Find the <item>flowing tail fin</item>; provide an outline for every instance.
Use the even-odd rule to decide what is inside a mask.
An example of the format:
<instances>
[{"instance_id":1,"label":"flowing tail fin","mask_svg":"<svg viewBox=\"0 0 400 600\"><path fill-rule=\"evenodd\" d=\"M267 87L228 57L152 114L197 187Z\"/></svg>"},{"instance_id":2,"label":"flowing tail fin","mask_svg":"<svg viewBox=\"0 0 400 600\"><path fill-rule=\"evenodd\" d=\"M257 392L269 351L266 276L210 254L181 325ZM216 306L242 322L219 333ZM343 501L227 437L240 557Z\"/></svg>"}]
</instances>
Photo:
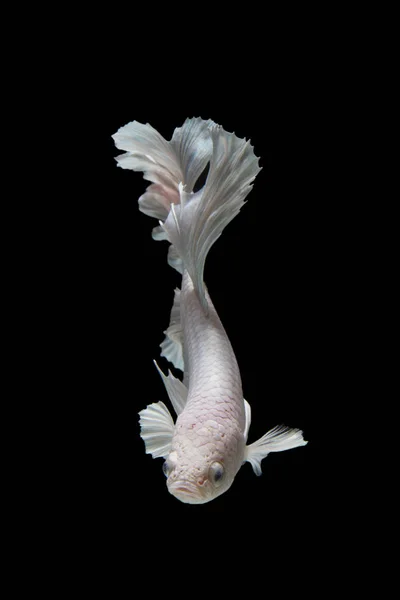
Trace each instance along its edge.
<instances>
[{"instance_id":1,"label":"flowing tail fin","mask_svg":"<svg viewBox=\"0 0 400 600\"><path fill-rule=\"evenodd\" d=\"M238 138L235 134L226 132L219 126L213 124L208 127L212 143L212 152L208 176L204 187L196 193L187 190L183 184L179 184L180 203L171 203L171 209L165 222L160 224L168 239L175 249L190 275L203 307L207 311L203 274L206 257L211 247L226 226L239 212L245 201L246 196L252 188L252 183L260 169L257 158L249 141Z\"/></svg>"},{"instance_id":2,"label":"flowing tail fin","mask_svg":"<svg viewBox=\"0 0 400 600\"><path fill-rule=\"evenodd\" d=\"M116 157L118 164L121 168L142 171L145 179L151 182L146 191L139 199L139 209L146 214L164 221L167 217L172 203L177 205L180 201L179 184L183 183L188 194L192 191L200 175L204 170L210 159L212 151L212 143L209 130L212 121L205 121L199 118L192 118L185 121L182 127L176 128L170 141L165 140L155 129L148 124L144 124L134 121L122 127L112 136L117 147L127 152ZM181 260L172 246L169 252L168 259L169 265L182 272ZM167 239L166 234L160 227L154 227L153 232L153 238L157 240Z\"/></svg>"},{"instance_id":3,"label":"flowing tail fin","mask_svg":"<svg viewBox=\"0 0 400 600\"><path fill-rule=\"evenodd\" d=\"M182 127L176 129L170 141L166 141L153 127L134 121L119 129L113 136L116 146L127 153L115 157L121 168L142 171L145 179L151 182L146 191L139 199L139 210L160 220L160 226L153 229L153 238L157 240L167 239L171 244L168 255L168 263L181 273L185 267L189 273L204 307L206 307L203 278L204 264L208 252L225 227L238 213L252 187L251 183L259 171L258 161L249 142L225 131L212 121L193 118L185 121ZM195 184L209 162L210 166L206 183L199 192L194 193Z\"/></svg>"}]
</instances>

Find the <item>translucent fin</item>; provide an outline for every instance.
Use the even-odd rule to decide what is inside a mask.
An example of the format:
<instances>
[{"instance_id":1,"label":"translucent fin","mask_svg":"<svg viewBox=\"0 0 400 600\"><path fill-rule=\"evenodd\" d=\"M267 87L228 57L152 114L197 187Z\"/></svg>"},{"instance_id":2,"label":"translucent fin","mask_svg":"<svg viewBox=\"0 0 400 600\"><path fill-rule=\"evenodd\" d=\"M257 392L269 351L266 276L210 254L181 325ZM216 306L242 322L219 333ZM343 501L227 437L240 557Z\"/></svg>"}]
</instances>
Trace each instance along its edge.
<instances>
[{"instance_id":1,"label":"translucent fin","mask_svg":"<svg viewBox=\"0 0 400 600\"><path fill-rule=\"evenodd\" d=\"M211 157L212 149L212 142L209 129L214 123L210 120L205 121L200 118L187 119L181 128L176 128L173 135L170 143L176 153L183 172L182 182L185 186L185 188L188 193L192 192L197 180L205 168Z\"/></svg>"},{"instance_id":2,"label":"translucent fin","mask_svg":"<svg viewBox=\"0 0 400 600\"><path fill-rule=\"evenodd\" d=\"M141 432L140 434L145 444L147 454L151 454L153 458L164 457L168 456L171 446L172 439L174 431L174 422L168 409L162 401L148 405L146 408L139 412Z\"/></svg>"},{"instance_id":3,"label":"translucent fin","mask_svg":"<svg viewBox=\"0 0 400 600\"><path fill-rule=\"evenodd\" d=\"M159 219L167 218L171 202L179 202L178 184L182 179L182 170L178 162L175 150L171 146L151 125L134 121L122 127L112 136L118 149L126 150L127 152L115 158L121 168L142 171L145 179L153 183L147 189L146 193L139 198L139 207L142 212Z\"/></svg>"},{"instance_id":4,"label":"translucent fin","mask_svg":"<svg viewBox=\"0 0 400 600\"><path fill-rule=\"evenodd\" d=\"M192 118L185 121L182 127L175 129L170 143L149 124L144 124L134 121L122 127L112 136L118 149L128 151L116 158L118 164L121 168L144 172L144 178L153 183L139 199L139 207L142 212L155 218L165 220L169 212L171 203L177 204L180 200L178 187L181 182L185 185L188 192L192 191L197 179L208 163L212 150L212 144L208 127L212 122L203 120L199 118Z\"/></svg>"},{"instance_id":5,"label":"translucent fin","mask_svg":"<svg viewBox=\"0 0 400 600\"><path fill-rule=\"evenodd\" d=\"M166 233L161 226L157 226L159 227L154 227L152 231L152 235L153 239L158 241L162 240L166 240L168 239Z\"/></svg>"},{"instance_id":6,"label":"translucent fin","mask_svg":"<svg viewBox=\"0 0 400 600\"><path fill-rule=\"evenodd\" d=\"M252 187L251 183L259 171L258 161L249 142L225 131L220 126L212 125L210 131L213 147L208 176L205 185L199 192L191 195L183 185L179 185L180 201L178 205L171 205L171 210L163 226L168 236L169 241L173 244L187 269L204 308L207 310L203 274L206 257L211 247L228 223L237 215Z\"/></svg>"},{"instance_id":7,"label":"translucent fin","mask_svg":"<svg viewBox=\"0 0 400 600\"><path fill-rule=\"evenodd\" d=\"M261 475L261 461L271 452L278 452L306 445L308 443L303 438L303 432L298 429L292 429L285 426L276 426L257 441L245 447L245 460L250 462L256 475Z\"/></svg>"},{"instance_id":8,"label":"translucent fin","mask_svg":"<svg viewBox=\"0 0 400 600\"><path fill-rule=\"evenodd\" d=\"M138 203L140 211L150 216L159 219L165 219L170 211L170 204L180 200L176 193L176 190L164 185L164 186L153 184L148 187L146 193L139 197Z\"/></svg>"},{"instance_id":9,"label":"translucent fin","mask_svg":"<svg viewBox=\"0 0 400 600\"><path fill-rule=\"evenodd\" d=\"M175 151L167 140L155 129L149 123L145 124L136 121L132 121L118 130L113 136L116 147L129 153L133 158L137 159L146 160L154 165L151 170L157 170L159 165L166 171L176 180L181 180L181 171L179 167ZM148 173L145 172L146 179ZM149 181L154 181L150 177Z\"/></svg>"},{"instance_id":10,"label":"translucent fin","mask_svg":"<svg viewBox=\"0 0 400 600\"><path fill-rule=\"evenodd\" d=\"M186 404L187 400L188 391L184 384L178 379L174 377L174 376L169 369L168 376L167 376L162 372L158 365L156 361L154 361L156 367L162 379L168 394L170 400L177 415L179 415L183 410Z\"/></svg>"},{"instance_id":11,"label":"translucent fin","mask_svg":"<svg viewBox=\"0 0 400 600\"><path fill-rule=\"evenodd\" d=\"M181 274L183 274L183 269L184 267L183 262L178 253L175 247L176 246L170 245L168 253L168 264L176 270Z\"/></svg>"},{"instance_id":12,"label":"translucent fin","mask_svg":"<svg viewBox=\"0 0 400 600\"><path fill-rule=\"evenodd\" d=\"M171 362L175 367L183 371L184 369L184 365L182 343L183 339L180 315L180 290L176 287L175 292L173 306L171 312L169 328L164 332L166 336L164 340L160 345L162 350L161 355Z\"/></svg>"}]
</instances>

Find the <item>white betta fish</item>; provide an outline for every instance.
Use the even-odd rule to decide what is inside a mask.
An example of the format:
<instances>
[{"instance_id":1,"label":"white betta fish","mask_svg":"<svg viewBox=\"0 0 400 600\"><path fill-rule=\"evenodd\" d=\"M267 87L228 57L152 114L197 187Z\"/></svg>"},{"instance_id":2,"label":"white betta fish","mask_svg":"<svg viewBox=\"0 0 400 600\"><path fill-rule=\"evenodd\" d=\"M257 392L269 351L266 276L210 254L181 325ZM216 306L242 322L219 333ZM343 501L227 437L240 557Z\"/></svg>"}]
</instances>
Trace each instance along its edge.
<instances>
[{"instance_id":1,"label":"white betta fish","mask_svg":"<svg viewBox=\"0 0 400 600\"><path fill-rule=\"evenodd\" d=\"M170 241L168 262L183 275L181 290L175 290L171 319L162 347L162 355L184 373L182 382L169 371L168 377L158 368L177 418L175 423L168 409L163 402L152 403L140 412L141 436L145 443L147 453L165 458L164 467L169 492L183 502L198 504L210 501L228 490L243 462L250 462L256 474L261 474L261 461L271 452L282 451L306 444L300 430L277 426L257 441L247 445L251 416L250 406L243 397L240 373L232 347L203 282L203 270L208 251L227 225L239 212L259 170L258 161L249 142L236 136L210 121L195 118L186 120L182 127L175 130L169 143L153 127L135 121L121 128L113 137L118 148L127 151L116 158L120 167L143 172L145 179L153 182L139 199L139 208L145 213L160 220L160 226L153 229L153 237ZM197 180L209 163L209 172L204 186L197 192L193 191Z\"/></svg>"}]
</instances>

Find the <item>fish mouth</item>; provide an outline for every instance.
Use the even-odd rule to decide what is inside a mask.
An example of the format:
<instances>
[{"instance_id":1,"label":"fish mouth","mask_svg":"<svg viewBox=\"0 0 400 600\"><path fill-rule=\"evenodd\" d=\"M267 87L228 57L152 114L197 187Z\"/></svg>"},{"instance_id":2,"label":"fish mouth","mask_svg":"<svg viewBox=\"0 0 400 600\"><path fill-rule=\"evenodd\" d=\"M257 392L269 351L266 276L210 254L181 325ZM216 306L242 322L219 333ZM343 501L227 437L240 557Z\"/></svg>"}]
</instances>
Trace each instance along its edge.
<instances>
[{"instance_id":1,"label":"fish mouth","mask_svg":"<svg viewBox=\"0 0 400 600\"><path fill-rule=\"evenodd\" d=\"M167 486L170 493L183 502L193 504L199 504L207 502L207 498L204 497L198 487L192 483L187 481L176 481Z\"/></svg>"}]
</instances>

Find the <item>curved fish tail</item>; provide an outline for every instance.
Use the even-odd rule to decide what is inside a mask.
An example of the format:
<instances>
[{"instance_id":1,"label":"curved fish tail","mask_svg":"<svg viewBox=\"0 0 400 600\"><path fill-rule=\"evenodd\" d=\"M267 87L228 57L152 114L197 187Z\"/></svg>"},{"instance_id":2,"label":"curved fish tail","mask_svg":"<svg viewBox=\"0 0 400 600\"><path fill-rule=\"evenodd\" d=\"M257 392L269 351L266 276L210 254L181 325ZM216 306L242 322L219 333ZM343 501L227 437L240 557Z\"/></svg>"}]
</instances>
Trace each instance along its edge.
<instances>
[{"instance_id":1,"label":"curved fish tail","mask_svg":"<svg viewBox=\"0 0 400 600\"><path fill-rule=\"evenodd\" d=\"M167 219L172 204L179 204L180 200L179 185L183 184L188 193L192 191L199 177L209 162L212 151L212 143L208 127L213 121L206 121L200 118L192 118L185 121L182 127L176 128L170 141L165 140L163 136L149 124L144 124L134 121L122 127L112 136L117 148L127 151L115 158L120 168L143 172L144 179L151 182L146 191L138 200L139 208L142 212L163 222ZM168 263L182 273L182 265L181 260L175 249L171 246L168 256ZM166 233L159 227L155 227L152 233L154 240L168 239Z\"/></svg>"},{"instance_id":2,"label":"curved fish tail","mask_svg":"<svg viewBox=\"0 0 400 600\"><path fill-rule=\"evenodd\" d=\"M229 133L212 121L199 118L186 119L182 127L176 129L170 141L166 141L153 127L134 121L123 127L113 136L116 146L126 152L116 158L120 167L143 172L144 178L152 183L139 199L139 207L142 212L158 219L161 226L153 228L153 238L157 240L167 239L171 244L168 255L168 263L181 273L187 269L204 308L207 307L203 277L205 261L211 247L226 226L239 212L260 168L250 142L239 138L233 133ZM198 192L194 191L197 181L209 164L209 170L205 184Z\"/></svg>"},{"instance_id":3,"label":"curved fish tail","mask_svg":"<svg viewBox=\"0 0 400 600\"><path fill-rule=\"evenodd\" d=\"M260 169L257 158L249 141L238 138L235 134L226 132L223 128L211 123L208 128L212 146L208 176L202 189L195 193L186 187L182 182L179 186L179 203L172 203L167 219L159 224L182 262L184 268L188 271L203 307L207 312L207 306L203 276L205 261L210 249L228 223L238 214L245 201L246 197L252 188L252 183Z\"/></svg>"}]
</instances>

